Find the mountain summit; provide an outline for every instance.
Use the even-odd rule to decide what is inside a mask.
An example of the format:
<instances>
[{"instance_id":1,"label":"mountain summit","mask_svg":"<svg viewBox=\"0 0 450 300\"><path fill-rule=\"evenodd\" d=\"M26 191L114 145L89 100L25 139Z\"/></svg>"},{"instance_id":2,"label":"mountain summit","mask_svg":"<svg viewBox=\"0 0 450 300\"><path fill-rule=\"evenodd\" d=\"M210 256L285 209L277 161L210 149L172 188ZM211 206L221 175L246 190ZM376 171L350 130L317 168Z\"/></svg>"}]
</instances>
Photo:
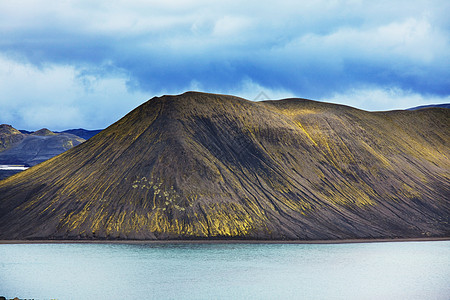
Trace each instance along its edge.
<instances>
[{"instance_id":1,"label":"mountain summit","mask_svg":"<svg viewBox=\"0 0 450 300\"><path fill-rule=\"evenodd\" d=\"M435 108L412 111L368 112L345 106L300 99L254 102L231 96L188 92L178 96L155 97L137 108L120 120L87 141L54 158L0 182L0 239L184 239L207 238L282 239L328 239L450 236L449 169L450 113L449 109Z\"/></svg>"}]
</instances>

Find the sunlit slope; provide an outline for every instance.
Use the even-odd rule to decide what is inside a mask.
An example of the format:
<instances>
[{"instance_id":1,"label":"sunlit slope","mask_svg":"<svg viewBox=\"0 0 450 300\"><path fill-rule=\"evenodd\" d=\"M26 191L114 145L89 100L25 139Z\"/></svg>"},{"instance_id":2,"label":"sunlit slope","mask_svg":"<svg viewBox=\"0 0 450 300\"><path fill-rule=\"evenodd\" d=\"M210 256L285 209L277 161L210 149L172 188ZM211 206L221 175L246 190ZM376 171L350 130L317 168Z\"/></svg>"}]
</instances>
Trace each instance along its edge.
<instances>
[{"instance_id":1,"label":"sunlit slope","mask_svg":"<svg viewBox=\"0 0 450 300\"><path fill-rule=\"evenodd\" d=\"M449 236L450 194L450 164L449 160L450 114L448 109L432 109L371 113L348 107L300 99L290 99L278 101L252 102L236 97L189 92L179 96L166 96L152 99L131 112L122 119L86 142L40 165L0 182L0 239L46 238L96 238L145 239L192 238L324 239L399 237Z\"/></svg>"}]
</instances>

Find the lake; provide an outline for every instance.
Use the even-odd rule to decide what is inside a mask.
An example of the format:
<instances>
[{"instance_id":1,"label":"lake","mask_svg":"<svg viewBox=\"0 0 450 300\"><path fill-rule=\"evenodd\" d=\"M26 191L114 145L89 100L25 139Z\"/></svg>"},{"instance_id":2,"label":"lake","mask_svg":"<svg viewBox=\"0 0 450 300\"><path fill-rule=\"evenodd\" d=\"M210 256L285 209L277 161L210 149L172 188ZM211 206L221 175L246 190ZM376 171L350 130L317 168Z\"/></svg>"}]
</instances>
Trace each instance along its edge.
<instances>
[{"instance_id":1,"label":"lake","mask_svg":"<svg viewBox=\"0 0 450 300\"><path fill-rule=\"evenodd\" d=\"M29 168L22 165L0 165L0 180L1 180L13 175L25 170Z\"/></svg>"},{"instance_id":2,"label":"lake","mask_svg":"<svg viewBox=\"0 0 450 300\"><path fill-rule=\"evenodd\" d=\"M398 299L450 299L450 241L434 241L430 242L403 242L336 244L247 244L243 243L223 244L217 243L109 244L0 244L0 296L33 299Z\"/></svg>"}]
</instances>

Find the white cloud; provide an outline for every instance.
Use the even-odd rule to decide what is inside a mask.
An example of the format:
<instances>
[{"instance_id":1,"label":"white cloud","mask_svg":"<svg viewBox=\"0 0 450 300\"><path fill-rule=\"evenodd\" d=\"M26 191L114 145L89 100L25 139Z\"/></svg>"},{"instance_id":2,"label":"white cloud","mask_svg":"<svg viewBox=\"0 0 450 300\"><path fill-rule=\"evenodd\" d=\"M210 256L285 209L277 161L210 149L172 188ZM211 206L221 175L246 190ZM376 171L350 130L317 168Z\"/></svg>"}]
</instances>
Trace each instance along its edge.
<instances>
[{"instance_id":1,"label":"white cloud","mask_svg":"<svg viewBox=\"0 0 450 300\"><path fill-rule=\"evenodd\" d=\"M224 94L230 94L236 96L241 97L248 100L253 100L257 101L262 100L274 100L295 97L293 93L284 89L280 88L269 88L254 82L249 78L242 80L238 85L231 89L212 91L214 92Z\"/></svg>"},{"instance_id":2,"label":"white cloud","mask_svg":"<svg viewBox=\"0 0 450 300\"><path fill-rule=\"evenodd\" d=\"M240 17L236 16L224 16L218 20L215 24L213 31L213 35L220 37L224 37L240 33L250 26L252 22L249 18Z\"/></svg>"},{"instance_id":3,"label":"white cloud","mask_svg":"<svg viewBox=\"0 0 450 300\"><path fill-rule=\"evenodd\" d=\"M106 126L112 123L132 109L152 96L141 92L131 92L125 87L128 79L125 75L110 77L97 77L93 75L82 76L73 66L49 65L39 68L27 63L16 62L0 55L0 123L8 123L19 129L35 130L45 127L55 130L65 129L73 127L83 127L92 129Z\"/></svg>"},{"instance_id":4,"label":"white cloud","mask_svg":"<svg viewBox=\"0 0 450 300\"><path fill-rule=\"evenodd\" d=\"M321 100L335 103L348 105L365 110L374 111L380 111L400 109L406 109L422 105L433 104L450 103L450 96L443 96L445 97L423 95L409 91L406 91L399 88L395 88L367 87L368 88L351 89L342 93L336 93L329 98Z\"/></svg>"},{"instance_id":5,"label":"white cloud","mask_svg":"<svg viewBox=\"0 0 450 300\"><path fill-rule=\"evenodd\" d=\"M397 60L401 58L405 60L426 64L431 62L436 59L447 55L446 51L450 48L450 43L448 38L445 33L436 28L426 19L419 20L411 18L400 22L395 22L365 29L349 27L340 28L333 32L325 35L311 34L307 34L283 46L280 50L286 52L296 52L300 55L305 54L315 57L323 57L326 61L333 60L355 60L364 58L368 61L387 60Z\"/></svg>"}]
</instances>

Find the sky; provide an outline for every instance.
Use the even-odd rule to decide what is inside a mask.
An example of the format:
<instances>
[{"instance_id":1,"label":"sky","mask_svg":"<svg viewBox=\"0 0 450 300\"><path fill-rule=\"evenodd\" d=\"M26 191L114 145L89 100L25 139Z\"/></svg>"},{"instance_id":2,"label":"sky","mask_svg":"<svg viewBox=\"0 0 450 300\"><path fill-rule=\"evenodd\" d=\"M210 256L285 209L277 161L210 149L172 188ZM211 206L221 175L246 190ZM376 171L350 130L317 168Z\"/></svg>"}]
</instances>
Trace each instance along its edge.
<instances>
[{"instance_id":1,"label":"sky","mask_svg":"<svg viewBox=\"0 0 450 300\"><path fill-rule=\"evenodd\" d=\"M179 94L190 90L234 95L253 100L260 94L259 100L297 97L349 105L371 111L402 109L428 104L450 103L450 0L380 0L376 1L342 0L213 1L209 0L98 0L58 0L1 0L0 5L0 123L10 124L19 129L36 130L44 127L54 130L83 127L89 129L105 128L148 99L166 94Z\"/></svg>"}]
</instances>

